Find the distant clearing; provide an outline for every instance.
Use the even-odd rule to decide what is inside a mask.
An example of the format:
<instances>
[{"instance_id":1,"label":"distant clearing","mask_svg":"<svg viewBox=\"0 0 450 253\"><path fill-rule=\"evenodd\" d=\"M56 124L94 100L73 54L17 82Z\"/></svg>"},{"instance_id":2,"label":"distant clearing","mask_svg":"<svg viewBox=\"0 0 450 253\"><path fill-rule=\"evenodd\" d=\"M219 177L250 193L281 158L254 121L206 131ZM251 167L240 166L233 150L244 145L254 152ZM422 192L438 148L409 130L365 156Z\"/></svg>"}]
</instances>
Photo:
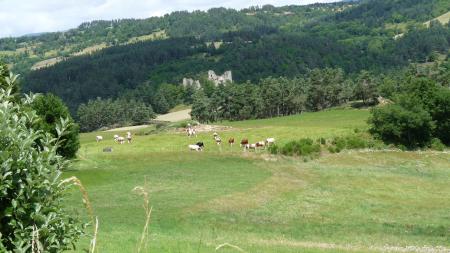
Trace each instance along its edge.
<instances>
[{"instance_id":1,"label":"distant clearing","mask_svg":"<svg viewBox=\"0 0 450 253\"><path fill-rule=\"evenodd\" d=\"M108 47L106 43L100 43L102 44L95 45L85 48L82 50L78 52L71 54L74 56L79 56L83 55L90 54L103 49Z\"/></svg>"},{"instance_id":2,"label":"distant clearing","mask_svg":"<svg viewBox=\"0 0 450 253\"><path fill-rule=\"evenodd\" d=\"M168 38L168 36L165 31L166 30L162 30L160 31L154 32L150 34L136 37L130 38L126 44L130 44L145 41L150 41L155 40L164 39Z\"/></svg>"},{"instance_id":3,"label":"distant clearing","mask_svg":"<svg viewBox=\"0 0 450 253\"><path fill-rule=\"evenodd\" d=\"M445 25L445 24L449 23L450 19L450 11L430 21L425 22L424 24L428 26L430 25L431 21L436 21L436 20Z\"/></svg>"},{"instance_id":4,"label":"distant clearing","mask_svg":"<svg viewBox=\"0 0 450 253\"><path fill-rule=\"evenodd\" d=\"M156 120L161 121L175 122L185 120L191 119L191 114L190 116L191 109L184 109L184 110L168 113L169 114L159 115L156 119Z\"/></svg>"},{"instance_id":5,"label":"distant clearing","mask_svg":"<svg viewBox=\"0 0 450 253\"><path fill-rule=\"evenodd\" d=\"M36 63L32 66L31 70L37 70L43 68L49 67L56 64L64 59L63 57L53 57L58 54L56 50L52 50L44 53L44 57L52 57L54 58L47 59ZM148 35L138 36L140 37L134 37L128 40L128 42L122 44L130 44L145 41L149 41L161 39L165 39L168 37L165 31L163 29L162 31L158 31ZM79 56L91 54L104 49L110 47L107 43L103 42L103 43L87 47L77 52L72 53L71 56ZM18 51L0 51L0 55L12 55L22 51L16 50ZM20 48L20 50L25 50L25 48Z\"/></svg>"},{"instance_id":6,"label":"distant clearing","mask_svg":"<svg viewBox=\"0 0 450 253\"><path fill-rule=\"evenodd\" d=\"M54 57L56 58L52 58L35 63L31 68L32 70L36 70L44 68L49 67L56 64L57 63L62 61L65 59L62 57Z\"/></svg>"},{"instance_id":7,"label":"distant clearing","mask_svg":"<svg viewBox=\"0 0 450 253\"><path fill-rule=\"evenodd\" d=\"M180 104L182 105L178 105L173 108L168 112L171 112L169 113L176 112L184 110L191 109L191 107L192 106L186 105Z\"/></svg>"}]
</instances>

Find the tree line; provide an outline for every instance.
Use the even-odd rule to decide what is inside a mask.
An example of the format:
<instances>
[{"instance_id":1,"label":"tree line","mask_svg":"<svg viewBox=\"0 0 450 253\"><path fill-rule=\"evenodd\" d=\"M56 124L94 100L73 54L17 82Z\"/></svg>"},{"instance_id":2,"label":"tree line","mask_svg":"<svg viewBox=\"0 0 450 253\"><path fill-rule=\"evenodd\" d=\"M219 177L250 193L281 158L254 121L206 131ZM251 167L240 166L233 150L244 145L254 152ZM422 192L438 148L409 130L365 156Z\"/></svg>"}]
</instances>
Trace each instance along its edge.
<instances>
[{"instance_id":1,"label":"tree line","mask_svg":"<svg viewBox=\"0 0 450 253\"><path fill-rule=\"evenodd\" d=\"M192 110L192 116L201 122L212 122L224 120L241 120L262 118L284 116L301 113L305 111L318 111L343 104L356 99L361 99L366 106L375 103L378 94L376 89L379 81L370 72L362 71L354 78L347 76L342 69L325 68L312 70L306 75L294 78L280 77L276 78L270 77L262 79L256 84L248 82L241 84L234 84L230 83L216 87L206 86L207 87L196 91L193 95Z\"/></svg>"}]
</instances>

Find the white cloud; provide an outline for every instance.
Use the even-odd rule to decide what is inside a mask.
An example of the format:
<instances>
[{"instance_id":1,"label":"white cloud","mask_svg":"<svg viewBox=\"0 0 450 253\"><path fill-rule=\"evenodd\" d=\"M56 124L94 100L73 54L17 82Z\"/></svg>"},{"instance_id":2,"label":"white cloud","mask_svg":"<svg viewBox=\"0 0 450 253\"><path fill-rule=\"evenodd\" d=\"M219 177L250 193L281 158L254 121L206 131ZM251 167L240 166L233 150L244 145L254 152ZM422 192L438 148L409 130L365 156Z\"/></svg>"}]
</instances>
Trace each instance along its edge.
<instances>
[{"instance_id":1,"label":"white cloud","mask_svg":"<svg viewBox=\"0 0 450 253\"><path fill-rule=\"evenodd\" d=\"M316 2L332 2L333 0L254 0L247 1L237 0L141 0L19 0L0 0L0 37L13 36L18 36L24 34L65 30L76 27L82 22L102 19L106 20L122 18L144 18L152 16L160 16L173 11L182 10L205 10L214 7L225 7L241 9L250 6L269 4L279 6L291 4L306 4Z\"/></svg>"}]
</instances>

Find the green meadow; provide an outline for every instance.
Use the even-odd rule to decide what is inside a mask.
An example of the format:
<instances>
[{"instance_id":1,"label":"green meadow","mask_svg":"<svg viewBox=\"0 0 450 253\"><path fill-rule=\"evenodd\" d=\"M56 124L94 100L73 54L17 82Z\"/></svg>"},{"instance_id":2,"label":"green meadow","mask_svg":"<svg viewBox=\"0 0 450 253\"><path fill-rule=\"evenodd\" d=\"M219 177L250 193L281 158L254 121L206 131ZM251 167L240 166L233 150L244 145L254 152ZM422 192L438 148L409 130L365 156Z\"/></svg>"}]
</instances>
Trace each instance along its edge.
<instances>
[{"instance_id":1,"label":"green meadow","mask_svg":"<svg viewBox=\"0 0 450 253\"><path fill-rule=\"evenodd\" d=\"M109 132L81 134L82 146L71 170L64 173L64 177L77 176L87 190L95 214L99 220L96 252L136 252L145 223L143 199L132 191L137 186L144 186L149 193L152 210L147 248L140 252L215 252L217 247L226 243L239 247L225 246L216 251L223 252L406 252L414 248L419 252L436 249L450 250L450 154L446 152L347 151L337 154L323 153L319 159L305 161L301 158L273 156L265 152L245 152L237 145L230 147L225 143L220 147L215 144L211 133L200 133L197 137L189 138L182 132L168 131L160 133L133 137L135 143L120 145L113 142L113 135L122 133ZM272 136L280 143L305 137L316 138L329 138L367 129L368 110L335 109L327 111L263 120L217 123L233 128L219 133L224 141L233 136L239 142L241 138L248 138L252 143ZM68 194L67 209L88 221L88 217L79 191L74 187ZM205 142L205 152L190 152L186 146L198 141ZM76 252L81 252L89 246L93 227L87 229L89 235L81 241ZM109 146L115 150L111 153L103 153L102 149ZM95 135L102 135L105 140L99 143L95 141Z\"/></svg>"}]
</instances>

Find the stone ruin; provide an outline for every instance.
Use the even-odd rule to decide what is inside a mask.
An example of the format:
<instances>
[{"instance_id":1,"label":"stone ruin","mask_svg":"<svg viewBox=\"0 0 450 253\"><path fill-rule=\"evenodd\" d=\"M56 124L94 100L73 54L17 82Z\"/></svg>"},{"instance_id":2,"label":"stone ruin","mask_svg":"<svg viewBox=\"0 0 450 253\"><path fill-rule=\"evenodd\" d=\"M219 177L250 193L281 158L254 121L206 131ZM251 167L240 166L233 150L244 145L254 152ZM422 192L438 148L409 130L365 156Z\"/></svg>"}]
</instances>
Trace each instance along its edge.
<instances>
[{"instance_id":1,"label":"stone ruin","mask_svg":"<svg viewBox=\"0 0 450 253\"><path fill-rule=\"evenodd\" d=\"M220 84L224 85L228 82L233 82L232 77L232 73L231 71L227 71L222 75L216 75L216 74L213 70L209 70L208 73L208 80L212 81L215 85L216 86L220 85Z\"/></svg>"},{"instance_id":2,"label":"stone ruin","mask_svg":"<svg viewBox=\"0 0 450 253\"><path fill-rule=\"evenodd\" d=\"M232 76L232 72L231 71L227 71L222 75L216 75L216 74L213 70L209 70L208 73L208 80L212 81L216 87L220 85L225 85L229 82L233 82ZM183 78L183 82L182 83L183 87L192 87L196 89L200 89L201 88L201 84L199 80L195 80L191 78Z\"/></svg>"},{"instance_id":3,"label":"stone ruin","mask_svg":"<svg viewBox=\"0 0 450 253\"><path fill-rule=\"evenodd\" d=\"M183 84L182 82L183 87L193 86L195 89L199 89L201 86L200 82L199 80L195 80L191 78L183 78Z\"/></svg>"}]
</instances>

